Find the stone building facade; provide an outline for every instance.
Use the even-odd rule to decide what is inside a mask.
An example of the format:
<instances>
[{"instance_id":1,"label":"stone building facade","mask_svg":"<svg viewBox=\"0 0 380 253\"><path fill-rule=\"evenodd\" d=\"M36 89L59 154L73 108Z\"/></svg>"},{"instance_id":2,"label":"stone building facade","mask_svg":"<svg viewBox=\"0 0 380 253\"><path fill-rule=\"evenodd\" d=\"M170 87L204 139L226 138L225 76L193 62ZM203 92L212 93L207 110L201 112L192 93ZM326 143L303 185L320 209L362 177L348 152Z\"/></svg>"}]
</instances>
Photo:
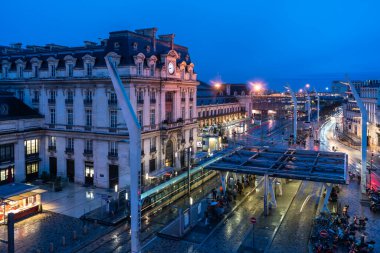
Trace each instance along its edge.
<instances>
[{"instance_id":1,"label":"stone building facade","mask_svg":"<svg viewBox=\"0 0 380 253\"><path fill-rule=\"evenodd\" d=\"M104 58L111 57L129 94L133 107L142 126L142 179L159 174L166 167L178 169L186 165L184 150L192 145L195 149L194 137L197 136L197 116L196 95L198 82L194 67L186 47L174 43L174 34L156 36L157 28L132 31L119 31L110 33L109 38L102 40L100 44L86 41L83 46L69 47L52 44L44 46L27 46L23 48L20 43L7 47L0 47L0 89L14 93L19 99L29 106L36 109L44 118L43 126L44 134L38 136L40 155L37 175L45 171L52 176L61 176L71 181L106 188L117 185L121 187L129 185L129 148L128 139L129 133L121 113L106 66Z\"/></svg>"}]
</instances>

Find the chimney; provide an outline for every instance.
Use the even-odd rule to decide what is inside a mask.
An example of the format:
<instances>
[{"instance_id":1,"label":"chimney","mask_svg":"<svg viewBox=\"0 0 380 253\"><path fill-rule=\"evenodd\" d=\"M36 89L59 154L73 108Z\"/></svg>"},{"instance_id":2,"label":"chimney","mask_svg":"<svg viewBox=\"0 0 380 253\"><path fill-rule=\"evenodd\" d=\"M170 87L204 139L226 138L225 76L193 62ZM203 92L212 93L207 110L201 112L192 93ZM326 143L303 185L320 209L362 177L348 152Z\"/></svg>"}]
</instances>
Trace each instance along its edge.
<instances>
[{"instance_id":1,"label":"chimney","mask_svg":"<svg viewBox=\"0 0 380 253\"><path fill-rule=\"evenodd\" d=\"M84 41L85 47L93 47L97 45L97 43L96 42L88 41Z\"/></svg>"},{"instance_id":2,"label":"chimney","mask_svg":"<svg viewBox=\"0 0 380 253\"><path fill-rule=\"evenodd\" d=\"M156 50L156 33L158 29L155 27L152 28L138 29L134 31L138 34L150 37L152 38L152 47L155 52Z\"/></svg>"},{"instance_id":3,"label":"chimney","mask_svg":"<svg viewBox=\"0 0 380 253\"><path fill-rule=\"evenodd\" d=\"M174 40L175 34L169 34L167 35L159 35L159 39L161 39L161 40L170 42L170 46L172 51L174 48Z\"/></svg>"},{"instance_id":4,"label":"chimney","mask_svg":"<svg viewBox=\"0 0 380 253\"><path fill-rule=\"evenodd\" d=\"M228 84L226 86L226 93L229 97L231 94L231 86L232 85Z\"/></svg>"},{"instance_id":5,"label":"chimney","mask_svg":"<svg viewBox=\"0 0 380 253\"><path fill-rule=\"evenodd\" d=\"M22 45L22 43L21 43L17 42L19 43L14 43L10 45L11 47L12 48L17 49L21 49Z\"/></svg>"},{"instance_id":6,"label":"chimney","mask_svg":"<svg viewBox=\"0 0 380 253\"><path fill-rule=\"evenodd\" d=\"M101 42L101 46L107 46L108 40L109 39L102 39Z\"/></svg>"}]
</instances>

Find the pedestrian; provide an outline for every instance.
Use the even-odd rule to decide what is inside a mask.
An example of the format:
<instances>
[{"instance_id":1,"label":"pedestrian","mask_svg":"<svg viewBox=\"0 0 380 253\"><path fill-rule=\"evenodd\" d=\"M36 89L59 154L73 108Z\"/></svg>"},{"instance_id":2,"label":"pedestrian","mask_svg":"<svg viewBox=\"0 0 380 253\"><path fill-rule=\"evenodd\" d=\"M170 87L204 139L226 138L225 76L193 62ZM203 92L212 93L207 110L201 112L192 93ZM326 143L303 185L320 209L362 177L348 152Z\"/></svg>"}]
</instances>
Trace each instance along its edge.
<instances>
[{"instance_id":1,"label":"pedestrian","mask_svg":"<svg viewBox=\"0 0 380 253\"><path fill-rule=\"evenodd\" d=\"M216 199L217 195L217 191L215 189L215 187L212 191L214 201Z\"/></svg>"}]
</instances>

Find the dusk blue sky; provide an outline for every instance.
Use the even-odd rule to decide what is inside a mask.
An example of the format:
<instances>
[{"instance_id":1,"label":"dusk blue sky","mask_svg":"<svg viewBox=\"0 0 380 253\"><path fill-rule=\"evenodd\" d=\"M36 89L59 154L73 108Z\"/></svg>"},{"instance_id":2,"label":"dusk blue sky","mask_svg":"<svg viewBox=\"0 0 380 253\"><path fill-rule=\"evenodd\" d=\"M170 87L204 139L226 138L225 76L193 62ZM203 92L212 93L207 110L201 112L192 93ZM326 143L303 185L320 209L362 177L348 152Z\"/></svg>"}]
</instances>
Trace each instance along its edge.
<instances>
[{"instance_id":1,"label":"dusk blue sky","mask_svg":"<svg viewBox=\"0 0 380 253\"><path fill-rule=\"evenodd\" d=\"M63 1L20 0L1 2L0 21L1 25L0 36L0 46L16 42L39 45L49 43L53 43L73 46L82 44L84 40L98 41L98 38L106 38L109 31L124 30L132 30L148 27L158 27L158 34L176 33L176 43L188 46L200 80L208 82L214 79L219 75L224 82L244 83L250 80L263 80L271 88L281 89L287 81L296 89L307 83L322 88L330 85L332 79L344 79L346 72L351 79L380 79L380 0L276 0L228 1L224 0L212 1L142 1L114 0L103 1L67 0Z\"/></svg>"}]
</instances>

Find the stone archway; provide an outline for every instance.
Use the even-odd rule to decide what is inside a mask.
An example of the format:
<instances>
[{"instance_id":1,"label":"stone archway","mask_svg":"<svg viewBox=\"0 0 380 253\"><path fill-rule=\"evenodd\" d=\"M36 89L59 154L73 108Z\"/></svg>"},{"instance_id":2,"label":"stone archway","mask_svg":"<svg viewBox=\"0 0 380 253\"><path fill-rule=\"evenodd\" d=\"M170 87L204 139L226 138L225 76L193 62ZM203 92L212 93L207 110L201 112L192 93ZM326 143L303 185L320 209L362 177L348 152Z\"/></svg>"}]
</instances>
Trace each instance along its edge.
<instances>
[{"instance_id":1,"label":"stone archway","mask_svg":"<svg viewBox=\"0 0 380 253\"><path fill-rule=\"evenodd\" d=\"M174 166L174 146L173 141L169 139L166 144L165 161L165 166L172 167Z\"/></svg>"}]
</instances>

